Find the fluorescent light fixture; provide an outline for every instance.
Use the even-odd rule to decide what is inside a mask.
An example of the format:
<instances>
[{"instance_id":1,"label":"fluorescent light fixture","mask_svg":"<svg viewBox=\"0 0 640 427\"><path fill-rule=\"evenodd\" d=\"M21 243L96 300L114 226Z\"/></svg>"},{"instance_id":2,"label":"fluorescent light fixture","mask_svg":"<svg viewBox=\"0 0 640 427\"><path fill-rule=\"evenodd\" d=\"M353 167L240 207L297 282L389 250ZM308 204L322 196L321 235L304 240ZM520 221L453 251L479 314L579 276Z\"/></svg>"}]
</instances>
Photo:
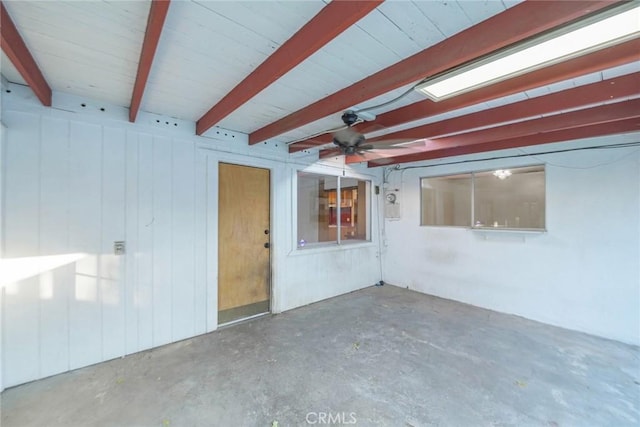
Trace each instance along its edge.
<instances>
[{"instance_id":1,"label":"fluorescent light fixture","mask_svg":"<svg viewBox=\"0 0 640 427\"><path fill-rule=\"evenodd\" d=\"M415 88L435 101L442 100L541 68L636 38L640 35L640 5L636 2L630 2L621 7L617 7L567 26L534 39L504 50L480 60L445 73L419 85Z\"/></svg>"}]
</instances>

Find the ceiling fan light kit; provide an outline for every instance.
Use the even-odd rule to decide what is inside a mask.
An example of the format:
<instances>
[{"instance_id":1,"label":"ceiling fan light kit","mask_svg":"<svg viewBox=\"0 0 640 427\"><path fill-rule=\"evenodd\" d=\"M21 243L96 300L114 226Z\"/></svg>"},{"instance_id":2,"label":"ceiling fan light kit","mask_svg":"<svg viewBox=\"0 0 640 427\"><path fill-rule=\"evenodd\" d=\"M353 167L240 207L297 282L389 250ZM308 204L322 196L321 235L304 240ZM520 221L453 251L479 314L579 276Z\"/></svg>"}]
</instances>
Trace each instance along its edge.
<instances>
[{"instance_id":1,"label":"ceiling fan light kit","mask_svg":"<svg viewBox=\"0 0 640 427\"><path fill-rule=\"evenodd\" d=\"M636 2L629 2L558 29L547 33L541 36L490 55L484 58L459 67L418 84L415 89L435 101L443 100L557 63L636 38L640 35L640 5Z\"/></svg>"}]
</instances>

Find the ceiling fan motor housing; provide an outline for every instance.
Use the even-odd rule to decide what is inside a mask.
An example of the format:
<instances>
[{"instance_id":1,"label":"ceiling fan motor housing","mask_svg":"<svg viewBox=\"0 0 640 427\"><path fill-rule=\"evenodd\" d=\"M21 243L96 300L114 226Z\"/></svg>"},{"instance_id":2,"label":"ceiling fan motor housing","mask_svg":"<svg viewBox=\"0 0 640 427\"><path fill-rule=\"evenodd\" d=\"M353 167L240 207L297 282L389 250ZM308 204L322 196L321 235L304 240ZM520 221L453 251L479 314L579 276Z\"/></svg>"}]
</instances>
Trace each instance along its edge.
<instances>
[{"instance_id":1,"label":"ceiling fan motor housing","mask_svg":"<svg viewBox=\"0 0 640 427\"><path fill-rule=\"evenodd\" d=\"M347 128L334 133L333 141L335 145L345 148L350 147L357 147L364 142L365 138L361 133L355 132L352 128Z\"/></svg>"},{"instance_id":2,"label":"ceiling fan motor housing","mask_svg":"<svg viewBox=\"0 0 640 427\"><path fill-rule=\"evenodd\" d=\"M343 113L342 117L341 117L346 126L351 126L358 120L358 116L355 112L351 111L347 111Z\"/></svg>"}]
</instances>

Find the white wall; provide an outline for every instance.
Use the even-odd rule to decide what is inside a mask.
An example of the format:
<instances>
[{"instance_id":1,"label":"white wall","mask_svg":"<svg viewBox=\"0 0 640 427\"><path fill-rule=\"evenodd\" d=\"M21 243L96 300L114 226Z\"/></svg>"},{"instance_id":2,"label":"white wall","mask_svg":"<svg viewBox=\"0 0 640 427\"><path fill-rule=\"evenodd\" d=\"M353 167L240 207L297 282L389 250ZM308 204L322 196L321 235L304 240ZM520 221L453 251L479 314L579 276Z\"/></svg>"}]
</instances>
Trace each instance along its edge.
<instances>
[{"instance_id":1,"label":"white wall","mask_svg":"<svg viewBox=\"0 0 640 427\"><path fill-rule=\"evenodd\" d=\"M136 125L126 122L126 110L111 106L101 113L96 103L62 94L54 94L54 108L40 107L26 88L11 84L12 94L3 97L2 120L7 129L2 158L2 253L0 277L2 284L2 386L11 386L198 335L217 329L217 164L221 161L264 167L272 170L273 312L279 312L374 284L379 280L377 244L297 252L294 243L295 170L306 167L304 162L291 163L284 147L247 147L246 136L236 134L239 140L193 137L194 124L177 121L175 128L144 112ZM113 241L126 241L126 255L113 255ZM329 165L317 168L336 175L343 171ZM346 168L347 175L362 176L359 172Z\"/></svg>"},{"instance_id":2,"label":"white wall","mask_svg":"<svg viewBox=\"0 0 640 427\"><path fill-rule=\"evenodd\" d=\"M2 225L3 221L3 199L4 201L3 192L3 176L2 169L4 154L4 144L6 128L0 119L0 260L3 258L3 229ZM2 305L4 298L4 287L0 285L0 392L4 390L2 372L3 372L2 363L3 341L3 316ZM2 117L2 108L0 102L0 118Z\"/></svg>"},{"instance_id":3,"label":"white wall","mask_svg":"<svg viewBox=\"0 0 640 427\"><path fill-rule=\"evenodd\" d=\"M422 292L609 338L640 345L640 147L571 152L538 156L411 169L389 173L391 186L401 188L402 216L399 221L386 220L385 281ZM546 162L547 233L529 234L494 231L473 231L463 228L419 227L420 191L419 178L453 173L512 167ZM564 148L640 140L640 134L591 139L559 145ZM559 144L446 159L447 162L551 150ZM402 166L437 165L437 161Z\"/></svg>"},{"instance_id":4,"label":"white wall","mask_svg":"<svg viewBox=\"0 0 640 427\"><path fill-rule=\"evenodd\" d=\"M2 386L7 387L201 334L217 328L217 169L219 160L268 168L272 171L272 220L273 312L279 312L368 286L381 279L377 243L379 195L371 213L373 242L341 248L296 249L296 170L342 175L343 166L289 158L283 147L247 147L245 141L193 137L193 123L177 122L177 128L156 123L160 118L142 112L136 125L126 123L126 110L111 106L101 113L94 104L79 108L80 99L54 93L54 109L40 107L28 90L12 84L13 94L3 97L2 122L8 127L1 143L0 274L3 291L0 317ZM547 234L533 235L485 233L453 228L419 227L419 177L524 164L522 160L499 161L392 172L390 178L393 188L400 188L401 221L386 221L385 281L420 291L632 343L640 343L640 154L632 149L573 153L539 156L547 164ZM344 169L345 175L380 182L381 170ZM124 256L113 256L113 240L126 240L127 252ZM619 137L589 142L630 140L634 138Z\"/></svg>"}]
</instances>

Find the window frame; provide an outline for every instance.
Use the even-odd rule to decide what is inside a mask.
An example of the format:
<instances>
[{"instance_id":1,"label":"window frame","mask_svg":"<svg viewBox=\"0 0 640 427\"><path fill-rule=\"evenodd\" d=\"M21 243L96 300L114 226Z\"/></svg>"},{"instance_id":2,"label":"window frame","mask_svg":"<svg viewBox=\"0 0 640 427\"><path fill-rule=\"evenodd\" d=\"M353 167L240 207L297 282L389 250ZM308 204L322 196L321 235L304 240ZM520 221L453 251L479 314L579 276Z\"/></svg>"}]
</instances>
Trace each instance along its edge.
<instances>
[{"instance_id":1,"label":"window frame","mask_svg":"<svg viewBox=\"0 0 640 427\"><path fill-rule=\"evenodd\" d=\"M543 233L547 232L547 168L546 162L513 166L503 166L492 168L486 168L475 170L465 170L454 173L420 176L418 181L420 192L419 217L420 227L455 228L483 231L538 233ZM511 170L529 168L534 168L537 167L542 167L544 182L543 186L544 192L544 207L542 211L544 218L544 226L540 228L494 226L488 225L479 226L475 225L476 209L476 175L492 172L498 169L507 169ZM463 176L468 174L471 179L471 192L469 216L469 221L468 225L445 225L423 224L423 205L424 201L423 196L422 182L426 179L430 179L459 176Z\"/></svg>"},{"instance_id":2,"label":"window frame","mask_svg":"<svg viewBox=\"0 0 640 427\"><path fill-rule=\"evenodd\" d=\"M373 220L373 199L374 177L355 174L339 175L320 169L311 168L307 169L293 169L293 181L292 192L295 196L295 202L292 207L294 221L292 223L292 245L293 249L292 253L303 253L311 251L319 251L343 249L355 246L364 246L373 245L374 235L372 230ZM298 227L299 223L299 201L298 192L300 173L308 174L326 178L336 179L336 206L341 205L342 180L353 180L365 182L366 187L365 214L366 220L365 239L342 239L340 230L342 226L341 215L337 215L337 224L331 226L336 228L336 239L330 241L305 243L303 246L299 245Z\"/></svg>"},{"instance_id":3,"label":"window frame","mask_svg":"<svg viewBox=\"0 0 640 427\"><path fill-rule=\"evenodd\" d=\"M473 221L473 204L474 200L473 193L473 172L459 172L461 173L444 174L440 174L431 176L421 177L419 178L420 198L420 202L419 206L420 212L419 218L421 227L432 227L455 228L471 228ZM463 175L469 175L471 188L470 195L470 203L471 203L470 207L471 214L468 225L448 225L426 224L422 223L423 214L422 209L424 201L424 194L422 186L422 179L433 179L449 177L461 176Z\"/></svg>"}]
</instances>

